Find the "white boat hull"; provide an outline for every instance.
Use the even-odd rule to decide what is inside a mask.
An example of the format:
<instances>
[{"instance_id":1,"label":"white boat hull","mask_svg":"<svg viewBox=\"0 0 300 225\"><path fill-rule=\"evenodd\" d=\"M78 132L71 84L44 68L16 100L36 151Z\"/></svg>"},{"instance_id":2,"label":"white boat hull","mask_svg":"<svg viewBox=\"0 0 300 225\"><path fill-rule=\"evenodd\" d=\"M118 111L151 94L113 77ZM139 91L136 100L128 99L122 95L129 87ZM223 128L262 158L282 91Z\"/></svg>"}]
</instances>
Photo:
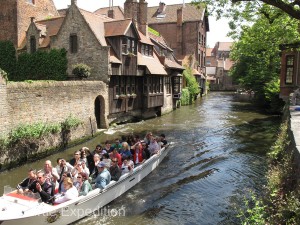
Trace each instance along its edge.
<instances>
[{"instance_id":1,"label":"white boat hull","mask_svg":"<svg viewBox=\"0 0 300 225\"><path fill-rule=\"evenodd\" d=\"M154 155L143 164L140 166L135 168L133 171L122 176L118 182L112 181L104 190L96 189L88 193L88 196L80 196L79 198L54 206L48 205L44 203L39 203L35 202L31 203L8 196L3 195L0 199L0 225L35 224L68 224L78 220L91 214L97 210L102 208L109 203L127 191L139 182L156 168L168 153L170 148L166 148L161 150L160 154Z\"/></svg>"}]
</instances>

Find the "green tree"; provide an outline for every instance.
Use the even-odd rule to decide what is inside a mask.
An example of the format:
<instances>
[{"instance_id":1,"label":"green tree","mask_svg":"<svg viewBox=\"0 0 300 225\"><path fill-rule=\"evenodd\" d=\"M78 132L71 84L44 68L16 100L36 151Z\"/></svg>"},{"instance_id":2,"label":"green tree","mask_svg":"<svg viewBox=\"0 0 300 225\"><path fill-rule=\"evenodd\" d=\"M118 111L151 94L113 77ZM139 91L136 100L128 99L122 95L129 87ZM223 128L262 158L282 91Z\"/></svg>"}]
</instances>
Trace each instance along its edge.
<instances>
[{"instance_id":1,"label":"green tree","mask_svg":"<svg viewBox=\"0 0 300 225\"><path fill-rule=\"evenodd\" d=\"M0 41L0 68L7 72L7 78L10 80L12 80L15 75L16 69L16 52L13 43L9 41Z\"/></svg>"},{"instance_id":2,"label":"green tree","mask_svg":"<svg viewBox=\"0 0 300 225\"><path fill-rule=\"evenodd\" d=\"M270 20L271 17L276 16L279 10L269 6L265 6L265 9L270 17L267 17L263 14L256 18L256 22L251 26L241 26L242 31L239 39L233 46L231 53L231 58L235 63L230 73L235 81L237 82L247 89L250 89L255 92L256 100L273 111L275 110L276 106L280 106L280 102L278 98L279 88L278 82L280 71L280 55L279 44L288 43L296 41L298 37L297 26L298 28L298 21L289 17L285 13L275 19Z\"/></svg>"}]
</instances>

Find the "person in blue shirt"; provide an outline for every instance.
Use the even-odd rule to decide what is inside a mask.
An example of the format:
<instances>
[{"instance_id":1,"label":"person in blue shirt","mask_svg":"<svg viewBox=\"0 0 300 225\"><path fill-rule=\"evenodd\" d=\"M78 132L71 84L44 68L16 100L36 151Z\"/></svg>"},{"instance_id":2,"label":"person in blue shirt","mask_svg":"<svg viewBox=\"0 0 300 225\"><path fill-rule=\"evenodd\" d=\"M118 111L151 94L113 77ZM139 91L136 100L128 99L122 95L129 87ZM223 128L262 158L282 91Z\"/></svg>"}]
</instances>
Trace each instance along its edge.
<instances>
[{"instance_id":1,"label":"person in blue shirt","mask_svg":"<svg viewBox=\"0 0 300 225\"><path fill-rule=\"evenodd\" d=\"M102 161L101 161L97 164L98 174L95 180L95 188L98 188L103 189L109 184L111 180L111 176L109 171L106 168L106 164Z\"/></svg>"}]
</instances>

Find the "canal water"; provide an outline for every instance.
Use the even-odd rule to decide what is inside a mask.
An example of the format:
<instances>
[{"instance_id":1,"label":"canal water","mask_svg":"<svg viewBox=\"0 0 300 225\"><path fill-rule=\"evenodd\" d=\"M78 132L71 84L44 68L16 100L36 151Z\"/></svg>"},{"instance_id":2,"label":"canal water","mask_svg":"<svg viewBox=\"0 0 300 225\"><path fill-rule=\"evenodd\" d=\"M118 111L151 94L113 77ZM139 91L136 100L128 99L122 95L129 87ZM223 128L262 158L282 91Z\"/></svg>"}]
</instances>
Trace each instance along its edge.
<instances>
[{"instance_id":1,"label":"canal water","mask_svg":"<svg viewBox=\"0 0 300 225\"><path fill-rule=\"evenodd\" d=\"M197 100L194 105L181 107L175 111L161 117L132 124L120 125L85 143L49 157L54 163L57 157L71 158L74 151L83 146L93 149L98 143L103 143L106 139L111 140L124 134L145 134L148 130L158 135L164 133L168 141L172 142L171 151L159 167L137 185L102 209L98 212L79 221L74 224L154 224L193 224L197 225L228 224L241 224L236 216L244 205L244 198L250 196L252 192L260 194L266 181L264 177L267 170L266 164L266 153L274 142L281 118L263 114L248 103L236 101L231 93L216 92ZM0 188L7 184L14 186L26 175L29 168L41 168L45 159L44 159L0 174Z\"/></svg>"}]
</instances>

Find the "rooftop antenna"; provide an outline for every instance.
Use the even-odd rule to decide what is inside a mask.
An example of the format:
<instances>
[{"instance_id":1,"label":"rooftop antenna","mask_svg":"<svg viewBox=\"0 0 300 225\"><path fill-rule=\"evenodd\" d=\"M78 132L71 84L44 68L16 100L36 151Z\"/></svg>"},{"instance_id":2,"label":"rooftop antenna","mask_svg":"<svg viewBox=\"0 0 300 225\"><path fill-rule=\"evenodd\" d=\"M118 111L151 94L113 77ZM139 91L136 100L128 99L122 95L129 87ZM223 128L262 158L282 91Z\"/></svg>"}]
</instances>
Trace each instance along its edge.
<instances>
[{"instance_id":1,"label":"rooftop antenna","mask_svg":"<svg viewBox=\"0 0 300 225\"><path fill-rule=\"evenodd\" d=\"M109 9L112 9L113 7L113 0L109 0Z\"/></svg>"}]
</instances>

